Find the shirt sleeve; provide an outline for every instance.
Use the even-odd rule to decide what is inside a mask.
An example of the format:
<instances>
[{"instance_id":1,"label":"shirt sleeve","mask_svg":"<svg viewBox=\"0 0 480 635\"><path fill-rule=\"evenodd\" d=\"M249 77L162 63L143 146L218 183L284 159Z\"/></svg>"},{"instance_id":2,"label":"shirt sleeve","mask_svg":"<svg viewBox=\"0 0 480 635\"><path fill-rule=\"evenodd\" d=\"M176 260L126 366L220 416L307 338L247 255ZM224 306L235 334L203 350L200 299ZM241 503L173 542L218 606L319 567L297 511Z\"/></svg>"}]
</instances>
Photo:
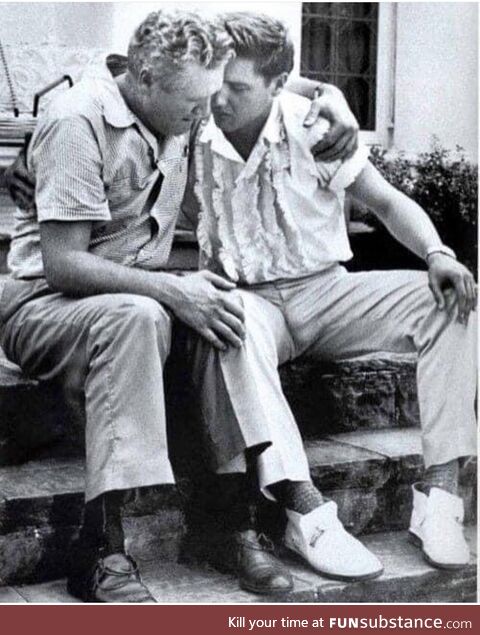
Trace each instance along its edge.
<instances>
[{"instance_id":1,"label":"shirt sleeve","mask_svg":"<svg viewBox=\"0 0 480 635\"><path fill-rule=\"evenodd\" d=\"M34 169L36 183L35 198L39 222L52 220L59 221L109 221L111 217L102 176L103 170L103 160L92 127L88 120L78 115L66 118L47 120L39 130L33 142L29 158L29 166Z\"/></svg>"},{"instance_id":2,"label":"shirt sleeve","mask_svg":"<svg viewBox=\"0 0 480 635\"><path fill-rule=\"evenodd\" d=\"M358 148L350 158L345 161L338 160L330 163L320 161L316 161L318 171L320 180L325 187L335 192L339 192L348 188L355 180L364 168L368 161L369 155L369 150L367 146L363 144L359 144Z\"/></svg>"}]
</instances>

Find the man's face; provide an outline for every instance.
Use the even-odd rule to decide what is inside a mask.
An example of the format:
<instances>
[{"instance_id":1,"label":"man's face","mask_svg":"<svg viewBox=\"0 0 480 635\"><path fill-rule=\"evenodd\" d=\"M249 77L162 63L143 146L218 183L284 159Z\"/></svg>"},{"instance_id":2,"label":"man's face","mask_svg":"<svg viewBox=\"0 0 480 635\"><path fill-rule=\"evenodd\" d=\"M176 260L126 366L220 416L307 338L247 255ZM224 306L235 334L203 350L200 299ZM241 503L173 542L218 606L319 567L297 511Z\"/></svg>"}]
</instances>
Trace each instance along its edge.
<instances>
[{"instance_id":1,"label":"man's face","mask_svg":"<svg viewBox=\"0 0 480 635\"><path fill-rule=\"evenodd\" d=\"M161 81L156 81L149 85L141 84L142 95L141 99L143 114L142 118L153 131L164 136L179 135L187 132L195 119L208 117L210 113L210 104L212 95L219 91L222 85L225 65L220 65L214 69L206 69L195 62L189 62L166 92L163 87Z\"/></svg>"},{"instance_id":2,"label":"man's face","mask_svg":"<svg viewBox=\"0 0 480 635\"><path fill-rule=\"evenodd\" d=\"M245 58L236 58L228 63L225 69L224 81L221 90L212 98L212 110L216 125L225 132L232 132L243 129L253 123L265 118L270 111L273 99L278 90L278 82L274 79L269 81L255 71L253 61Z\"/></svg>"}]
</instances>

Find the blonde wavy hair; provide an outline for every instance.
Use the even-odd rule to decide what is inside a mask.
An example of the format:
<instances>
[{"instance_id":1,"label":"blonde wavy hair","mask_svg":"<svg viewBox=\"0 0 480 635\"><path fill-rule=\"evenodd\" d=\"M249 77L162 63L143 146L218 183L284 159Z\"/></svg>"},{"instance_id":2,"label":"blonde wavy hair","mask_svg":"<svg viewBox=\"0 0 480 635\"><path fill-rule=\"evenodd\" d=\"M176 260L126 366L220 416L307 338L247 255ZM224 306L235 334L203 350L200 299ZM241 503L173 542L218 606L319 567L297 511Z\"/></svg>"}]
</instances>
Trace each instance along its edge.
<instances>
[{"instance_id":1,"label":"blonde wavy hair","mask_svg":"<svg viewBox=\"0 0 480 635\"><path fill-rule=\"evenodd\" d=\"M234 55L232 40L219 21L206 19L195 13L176 11L171 12L161 10L150 13L147 17L136 29L129 45L128 54L128 71L138 80L142 72L147 71L153 81L161 80L164 90L171 89L185 65L193 61L207 69L214 69Z\"/></svg>"}]
</instances>

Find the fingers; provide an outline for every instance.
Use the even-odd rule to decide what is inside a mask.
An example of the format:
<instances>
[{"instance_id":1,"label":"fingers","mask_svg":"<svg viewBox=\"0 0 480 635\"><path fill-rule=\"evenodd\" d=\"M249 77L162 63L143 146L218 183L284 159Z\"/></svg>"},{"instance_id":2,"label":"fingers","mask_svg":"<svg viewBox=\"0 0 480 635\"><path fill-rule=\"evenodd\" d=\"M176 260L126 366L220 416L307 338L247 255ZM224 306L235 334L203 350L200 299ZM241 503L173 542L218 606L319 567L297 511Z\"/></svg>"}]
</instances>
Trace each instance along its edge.
<instances>
[{"instance_id":1,"label":"fingers","mask_svg":"<svg viewBox=\"0 0 480 635\"><path fill-rule=\"evenodd\" d=\"M246 335L245 328L243 321L234 315L226 311L219 312L217 319L219 320L231 329L238 338L242 341L244 340Z\"/></svg>"},{"instance_id":2,"label":"fingers","mask_svg":"<svg viewBox=\"0 0 480 635\"><path fill-rule=\"evenodd\" d=\"M222 342L233 346L237 348L241 347L243 343L243 338L238 335L225 321L219 319L213 321L211 329L222 341Z\"/></svg>"},{"instance_id":3,"label":"fingers","mask_svg":"<svg viewBox=\"0 0 480 635\"><path fill-rule=\"evenodd\" d=\"M328 162L339 160L345 160L351 156L358 146L358 142L356 134L351 130L347 130L342 133L343 128L334 125L328 132L312 149L315 158Z\"/></svg>"},{"instance_id":4,"label":"fingers","mask_svg":"<svg viewBox=\"0 0 480 635\"><path fill-rule=\"evenodd\" d=\"M468 320L469 310L469 303L465 281L463 276L459 276L454 279L454 286L457 299L458 307L458 321L464 324L466 324Z\"/></svg>"},{"instance_id":5,"label":"fingers","mask_svg":"<svg viewBox=\"0 0 480 635\"><path fill-rule=\"evenodd\" d=\"M470 276L468 279L467 288L471 302L471 310L476 312L478 298L477 293L477 286L473 277L474 276Z\"/></svg>"},{"instance_id":6,"label":"fingers","mask_svg":"<svg viewBox=\"0 0 480 635\"><path fill-rule=\"evenodd\" d=\"M9 188L9 192L15 204L21 209L25 210L29 208L33 205L34 199L28 194L26 194L22 191L16 188Z\"/></svg>"},{"instance_id":7,"label":"fingers","mask_svg":"<svg viewBox=\"0 0 480 635\"><path fill-rule=\"evenodd\" d=\"M429 287L434 297L436 303L439 310L443 310L445 306L445 301L444 296L440 287L436 279L431 278L429 282Z\"/></svg>"},{"instance_id":8,"label":"fingers","mask_svg":"<svg viewBox=\"0 0 480 635\"><path fill-rule=\"evenodd\" d=\"M344 160L351 158L357 149L358 147L358 133L357 135L353 135L345 148L345 155L343 159Z\"/></svg>"},{"instance_id":9,"label":"fingers","mask_svg":"<svg viewBox=\"0 0 480 635\"><path fill-rule=\"evenodd\" d=\"M326 133L317 143L312 150L316 156L321 154L322 160L326 154L330 153L336 149L338 143L342 141L345 142L343 138L346 134L345 129L339 125L333 124Z\"/></svg>"},{"instance_id":10,"label":"fingers","mask_svg":"<svg viewBox=\"0 0 480 635\"><path fill-rule=\"evenodd\" d=\"M473 276L469 274L463 277L463 283L465 290L465 298L464 321L465 325L468 321L469 316L471 312L476 310L477 296L477 291L475 282Z\"/></svg>"},{"instance_id":11,"label":"fingers","mask_svg":"<svg viewBox=\"0 0 480 635\"><path fill-rule=\"evenodd\" d=\"M215 333L212 329L205 328L200 331L200 334L212 345L216 348L222 351L226 351L228 347Z\"/></svg>"},{"instance_id":12,"label":"fingers","mask_svg":"<svg viewBox=\"0 0 480 635\"><path fill-rule=\"evenodd\" d=\"M232 297L224 296L222 300L223 302L223 306L226 310L243 323L245 319L245 315L243 307L241 303L238 298Z\"/></svg>"},{"instance_id":13,"label":"fingers","mask_svg":"<svg viewBox=\"0 0 480 635\"><path fill-rule=\"evenodd\" d=\"M216 348L222 351L226 351L230 345L236 348L240 348L243 344L244 338L244 332L241 323L231 327L225 319L213 319L210 326L200 330L200 334L211 344ZM240 327L243 336L240 336L235 329Z\"/></svg>"},{"instance_id":14,"label":"fingers","mask_svg":"<svg viewBox=\"0 0 480 635\"><path fill-rule=\"evenodd\" d=\"M19 155L15 164L6 170L4 178L6 184L10 195L14 201L20 208L24 209L32 206L34 202L35 183L31 178L28 172L25 164L22 159L22 155Z\"/></svg>"},{"instance_id":15,"label":"fingers","mask_svg":"<svg viewBox=\"0 0 480 635\"><path fill-rule=\"evenodd\" d=\"M15 192L20 192L25 198L30 199L33 203L34 197L34 184L19 178L13 178L8 184L9 191L12 193Z\"/></svg>"},{"instance_id":16,"label":"fingers","mask_svg":"<svg viewBox=\"0 0 480 635\"><path fill-rule=\"evenodd\" d=\"M311 127L319 119L321 107L317 100L313 100L311 104L310 108L304 120L303 125L305 127Z\"/></svg>"},{"instance_id":17,"label":"fingers","mask_svg":"<svg viewBox=\"0 0 480 635\"><path fill-rule=\"evenodd\" d=\"M220 276L214 273L209 271L204 270L199 273L204 277L204 278L213 284L216 288L226 290L231 290L237 287L235 283Z\"/></svg>"}]
</instances>

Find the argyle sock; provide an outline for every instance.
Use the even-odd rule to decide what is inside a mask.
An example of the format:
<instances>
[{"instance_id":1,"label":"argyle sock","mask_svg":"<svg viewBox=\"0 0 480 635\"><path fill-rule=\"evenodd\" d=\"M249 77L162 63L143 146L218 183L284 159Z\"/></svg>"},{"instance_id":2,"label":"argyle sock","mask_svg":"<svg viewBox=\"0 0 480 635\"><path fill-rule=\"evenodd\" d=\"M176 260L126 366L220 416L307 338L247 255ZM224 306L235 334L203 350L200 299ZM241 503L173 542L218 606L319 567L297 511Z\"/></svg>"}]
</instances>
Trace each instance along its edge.
<instances>
[{"instance_id":1,"label":"argyle sock","mask_svg":"<svg viewBox=\"0 0 480 635\"><path fill-rule=\"evenodd\" d=\"M79 537L79 542L88 549L94 550L102 550L102 555L107 555L115 553L120 553L124 551L124 536L121 518L121 509L124 498L124 492L118 491L112 491L104 494L85 504L84 518Z\"/></svg>"},{"instance_id":2,"label":"argyle sock","mask_svg":"<svg viewBox=\"0 0 480 635\"><path fill-rule=\"evenodd\" d=\"M284 480L268 487L271 492L282 506L303 515L307 514L315 509L325 502L321 493L310 481L293 481Z\"/></svg>"},{"instance_id":3,"label":"argyle sock","mask_svg":"<svg viewBox=\"0 0 480 635\"><path fill-rule=\"evenodd\" d=\"M459 465L458 459L453 460L443 464L430 466L425 472L423 477L422 488L423 492L428 495L429 492L432 487L436 487L444 490L454 495L458 495Z\"/></svg>"}]
</instances>

